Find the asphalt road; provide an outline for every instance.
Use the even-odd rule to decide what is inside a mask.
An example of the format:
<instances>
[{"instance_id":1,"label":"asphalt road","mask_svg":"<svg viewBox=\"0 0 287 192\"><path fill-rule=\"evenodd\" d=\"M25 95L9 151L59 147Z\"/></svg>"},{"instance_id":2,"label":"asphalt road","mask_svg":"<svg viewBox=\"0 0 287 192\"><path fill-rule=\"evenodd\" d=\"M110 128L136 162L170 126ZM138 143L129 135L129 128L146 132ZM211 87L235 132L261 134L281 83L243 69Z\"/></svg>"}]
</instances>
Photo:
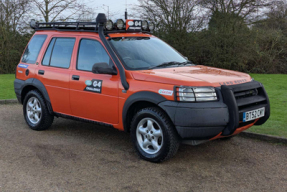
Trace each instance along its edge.
<instances>
[{"instance_id":1,"label":"asphalt road","mask_svg":"<svg viewBox=\"0 0 287 192\"><path fill-rule=\"evenodd\" d=\"M122 132L106 127L100 127L90 124L62 119L55 119L53 126L50 130L39 132L30 130L23 119L21 105L0 105L0 191L105 191L287 191L287 145L278 145L240 137L236 137L229 141L218 140L194 147L186 145L181 146L176 156L170 160L160 164L149 163L140 159L135 153L127 133Z\"/></svg>"}]
</instances>

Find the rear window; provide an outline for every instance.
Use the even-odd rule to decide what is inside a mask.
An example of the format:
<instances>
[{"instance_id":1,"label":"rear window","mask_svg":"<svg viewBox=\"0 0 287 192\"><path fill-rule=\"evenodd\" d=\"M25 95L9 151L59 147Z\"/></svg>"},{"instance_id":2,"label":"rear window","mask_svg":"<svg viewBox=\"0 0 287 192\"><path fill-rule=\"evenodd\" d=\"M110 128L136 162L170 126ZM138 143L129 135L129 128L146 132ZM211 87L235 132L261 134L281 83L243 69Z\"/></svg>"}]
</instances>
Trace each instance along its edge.
<instances>
[{"instance_id":1,"label":"rear window","mask_svg":"<svg viewBox=\"0 0 287 192\"><path fill-rule=\"evenodd\" d=\"M34 35L33 37L26 48L22 57L21 61L24 63L35 64L36 61L39 53L47 37L47 35Z\"/></svg>"},{"instance_id":2,"label":"rear window","mask_svg":"<svg viewBox=\"0 0 287 192\"><path fill-rule=\"evenodd\" d=\"M42 63L42 65L57 67L64 68L69 68L72 54L74 46L75 40L75 38L53 38L50 43L47 49L44 57Z\"/></svg>"}]
</instances>

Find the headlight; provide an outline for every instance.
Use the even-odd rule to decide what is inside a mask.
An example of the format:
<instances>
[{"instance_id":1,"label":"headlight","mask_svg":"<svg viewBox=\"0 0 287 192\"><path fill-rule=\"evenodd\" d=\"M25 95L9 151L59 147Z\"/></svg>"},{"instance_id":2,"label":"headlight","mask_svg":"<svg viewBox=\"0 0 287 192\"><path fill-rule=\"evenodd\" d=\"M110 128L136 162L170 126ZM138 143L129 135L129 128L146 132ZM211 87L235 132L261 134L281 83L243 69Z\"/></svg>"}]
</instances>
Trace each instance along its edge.
<instances>
[{"instance_id":1,"label":"headlight","mask_svg":"<svg viewBox=\"0 0 287 192\"><path fill-rule=\"evenodd\" d=\"M179 101L194 102L210 101L214 101L218 100L216 92L214 88L212 87L180 87L178 88L177 89L177 97Z\"/></svg>"}]
</instances>

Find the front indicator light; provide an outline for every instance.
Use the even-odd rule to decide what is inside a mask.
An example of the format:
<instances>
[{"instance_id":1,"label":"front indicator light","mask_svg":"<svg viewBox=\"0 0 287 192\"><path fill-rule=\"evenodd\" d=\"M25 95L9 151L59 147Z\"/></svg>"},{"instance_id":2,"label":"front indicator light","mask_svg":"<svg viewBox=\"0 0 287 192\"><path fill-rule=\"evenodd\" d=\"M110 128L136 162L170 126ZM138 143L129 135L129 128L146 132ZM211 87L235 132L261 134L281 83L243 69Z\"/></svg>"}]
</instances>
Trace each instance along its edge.
<instances>
[{"instance_id":1,"label":"front indicator light","mask_svg":"<svg viewBox=\"0 0 287 192\"><path fill-rule=\"evenodd\" d=\"M177 97L179 101L192 102L199 102L210 101L214 101L218 100L216 92L214 88L212 87L179 87L177 93Z\"/></svg>"}]
</instances>

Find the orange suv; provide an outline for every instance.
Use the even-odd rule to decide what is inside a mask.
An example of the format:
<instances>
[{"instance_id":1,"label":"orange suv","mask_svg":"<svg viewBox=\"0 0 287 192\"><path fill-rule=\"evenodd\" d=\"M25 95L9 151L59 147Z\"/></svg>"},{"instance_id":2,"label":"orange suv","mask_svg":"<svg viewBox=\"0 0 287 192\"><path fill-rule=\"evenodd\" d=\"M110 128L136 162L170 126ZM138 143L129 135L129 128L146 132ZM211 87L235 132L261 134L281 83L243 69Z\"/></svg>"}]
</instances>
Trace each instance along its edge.
<instances>
[{"instance_id":1,"label":"orange suv","mask_svg":"<svg viewBox=\"0 0 287 192\"><path fill-rule=\"evenodd\" d=\"M19 101L23 106L24 119L32 130L44 130L50 127L55 116L91 122L116 128L130 133L135 148L141 158L154 162L158 162L168 159L176 153L181 142L186 140L195 145L205 141L231 137L252 126L264 124L270 115L270 106L268 97L262 84L252 79L248 74L194 64L171 47L150 33L154 28L154 23L138 20L118 20L114 23L106 18L104 14L99 14L95 22L66 22L38 23L31 19L30 26L36 31L26 48L16 70L16 79L14 83L15 92Z\"/></svg>"}]
</instances>

